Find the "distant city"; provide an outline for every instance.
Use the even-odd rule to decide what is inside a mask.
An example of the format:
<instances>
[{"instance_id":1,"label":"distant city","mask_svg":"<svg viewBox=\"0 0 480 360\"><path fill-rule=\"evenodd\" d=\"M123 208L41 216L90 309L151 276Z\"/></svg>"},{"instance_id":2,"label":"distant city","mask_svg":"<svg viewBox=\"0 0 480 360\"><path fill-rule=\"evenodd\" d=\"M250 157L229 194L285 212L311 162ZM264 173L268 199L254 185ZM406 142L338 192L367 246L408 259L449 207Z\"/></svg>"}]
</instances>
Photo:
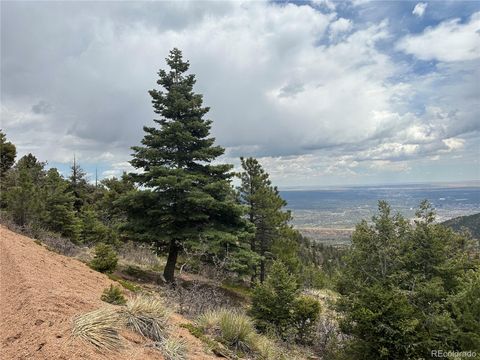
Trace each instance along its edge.
<instances>
[{"instance_id":1,"label":"distant city","mask_svg":"<svg viewBox=\"0 0 480 360\"><path fill-rule=\"evenodd\" d=\"M474 214L480 211L480 187L475 183L467 183L465 184L453 184L387 185L336 188L317 190L295 190L281 191L281 195L288 203L287 208L293 212L293 224L305 234L320 240L347 240L356 224L363 219L369 220L376 213L378 201L383 200L389 202L394 212L399 212L407 218L414 218L416 209L422 200L427 199L436 210L438 222L459 216Z\"/></svg>"}]
</instances>

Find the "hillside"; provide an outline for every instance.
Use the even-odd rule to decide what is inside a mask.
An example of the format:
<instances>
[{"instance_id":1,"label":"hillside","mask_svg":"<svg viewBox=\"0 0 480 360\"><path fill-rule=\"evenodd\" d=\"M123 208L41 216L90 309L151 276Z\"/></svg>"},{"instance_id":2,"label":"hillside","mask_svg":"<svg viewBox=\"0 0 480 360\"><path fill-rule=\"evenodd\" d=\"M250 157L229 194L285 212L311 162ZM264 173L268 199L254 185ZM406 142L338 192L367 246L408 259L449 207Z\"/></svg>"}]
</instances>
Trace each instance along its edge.
<instances>
[{"instance_id":1,"label":"hillside","mask_svg":"<svg viewBox=\"0 0 480 360\"><path fill-rule=\"evenodd\" d=\"M475 238L480 239L480 213L467 216L462 216L458 217L442 222L442 225L452 228L455 231L460 231L463 229L467 229L471 234Z\"/></svg>"},{"instance_id":2,"label":"hillside","mask_svg":"<svg viewBox=\"0 0 480 360\"><path fill-rule=\"evenodd\" d=\"M104 354L99 353L91 346L71 337L72 319L75 315L84 313L107 305L99 299L103 290L113 282L106 276L94 271L78 260L57 254L36 243L31 239L8 230L2 226L0 233L0 350L2 360L15 359L163 359L160 353L145 346L145 341L137 335L127 332L120 334L128 340L128 345L119 352ZM176 327L175 334L187 341L189 359L210 359L215 358L203 353L202 344L184 329ZM187 321L175 314L176 321Z\"/></svg>"}]
</instances>

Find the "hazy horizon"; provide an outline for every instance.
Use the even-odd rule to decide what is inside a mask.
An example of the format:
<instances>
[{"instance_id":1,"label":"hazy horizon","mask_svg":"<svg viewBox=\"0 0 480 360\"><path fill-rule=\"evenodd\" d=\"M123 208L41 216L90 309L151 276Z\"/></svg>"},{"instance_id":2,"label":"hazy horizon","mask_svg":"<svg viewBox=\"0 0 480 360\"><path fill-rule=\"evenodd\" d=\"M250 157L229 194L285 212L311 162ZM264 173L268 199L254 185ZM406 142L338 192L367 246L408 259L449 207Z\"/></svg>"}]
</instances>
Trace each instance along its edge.
<instances>
[{"instance_id":1,"label":"hazy horizon","mask_svg":"<svg viewBox=\"0 0 480 360\"><path fill-rule=\"evenodd\" d=\"M402 182L380 183L351 184L335 185L321 185L299 186L286 186L278 187L280 191L303 191L328 190L357 188L376 187L387 187L389 186L398 188L401 187L409 187L420 188L425 187L429 188L440 187L480 187L480 180L465 180L463 181L444 181L422 182Z\"/></svg>"}]
</instances>

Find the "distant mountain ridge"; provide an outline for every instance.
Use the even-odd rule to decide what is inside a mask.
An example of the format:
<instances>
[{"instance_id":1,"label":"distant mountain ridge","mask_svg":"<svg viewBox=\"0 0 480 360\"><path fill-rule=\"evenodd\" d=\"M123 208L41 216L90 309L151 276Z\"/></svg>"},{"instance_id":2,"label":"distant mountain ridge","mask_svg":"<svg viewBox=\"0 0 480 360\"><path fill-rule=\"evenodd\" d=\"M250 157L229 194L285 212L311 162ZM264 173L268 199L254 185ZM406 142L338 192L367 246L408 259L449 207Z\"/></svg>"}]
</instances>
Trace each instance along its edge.
<instances>
[{"instance_id":1,"label":"distant mountain ridge","mask_svg":"<svg viewBox=\"0 0 480 360\"><path fill-rule=\"evenodd\" d=\"M465 228L470 231L471 235L475 238L480 239L480 213L467 216L462 216L458 217L442 222L441 224L447 227L451 228L455 231L460 231Z\"/></svg>"}]
</instances>

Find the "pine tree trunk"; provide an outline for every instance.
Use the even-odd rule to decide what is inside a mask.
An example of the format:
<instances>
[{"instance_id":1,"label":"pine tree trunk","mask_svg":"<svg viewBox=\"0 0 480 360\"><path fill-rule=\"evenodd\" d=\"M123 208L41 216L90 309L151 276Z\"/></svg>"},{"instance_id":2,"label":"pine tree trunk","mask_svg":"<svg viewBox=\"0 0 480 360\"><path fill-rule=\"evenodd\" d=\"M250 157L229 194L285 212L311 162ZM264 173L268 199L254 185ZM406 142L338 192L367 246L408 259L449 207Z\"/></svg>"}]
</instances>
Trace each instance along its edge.
<instances>
[{"instance_id":1,"label":"pine tree trunk","mask_svg":"<svg viewBox=\"0 0 480 360\"><path fill-rule=\"evenodd\" d=\"M255 264L253 264L252 273L250 283L251 286L253 287L255 283L257 276L257 265ZM251 250L254 254L256 251L256 238L257 237L253 236L250 243L251 247ZM252 219L251 221L253 221Z\"/></svg>"},{"instance_id":2,"label":"pine tree trunk","mask_svg":"<svg viewBox=\"0 0 480 360\"><path fill-rule=\"evenodd\" d=\"M253 268L253 272L251 276L250 282L250 286L253 287L254 287L256 281L257 273L257 269L255 265Z\"/></svg>"},{"instance_id":3,"label":"pine tree trunk","mask_svg":"<svg viewBox=\"0 0 480 360\"><path fill-rule=\"evenodd\" d=\"M262 259L260 265L260 283L263 283L265 279L266 271L265 271L266 266L265 261L266 260Z\"/></svg>"},{"instance_id":4,"label":"pine tree trunk","mask_svg":"<svg viewBox=\"0 0 480 360\"><path fill-rule=\"evenodd\" d=\"M170 243L169 252L166 265L165 266L163 276L164 274L164 278L167 283L173 283L175 279L174 276L175 268L179 249L175 239L172 239Z\"/></svg>"},{"instance_id":5,"label":"pine tree trunk","mask_svg":"<svg viewBox=\"0 0 480 360\"><path fill-rule=\"evenodd\" d=\"M260 283L264 284L263 283L265 279L266 275L266 262L265 258L266 248L266 241L265 236L267 236L263 233L260 240L260 254L262 258L261 262L260 263Z\"/></svg>"},{"instance_id":6,"label":"pine tree trunk","mask_svg":"<svg viewBox=\"0 0 480 360\"><path fill-rule=\"evenodd\" d=\"M253 269L250 282L250 286L253 287L255 283L257 276L257 265L253 263L252 271ZM250 244L251 246L251 250L254 254L256 251L256 235L252 236ZM254 224L253 204L251 201L249 205L250 206L249 219L252 224ZM250 183L250 194L253 194L253 187Z\"/></svg>"}]
</instances>

